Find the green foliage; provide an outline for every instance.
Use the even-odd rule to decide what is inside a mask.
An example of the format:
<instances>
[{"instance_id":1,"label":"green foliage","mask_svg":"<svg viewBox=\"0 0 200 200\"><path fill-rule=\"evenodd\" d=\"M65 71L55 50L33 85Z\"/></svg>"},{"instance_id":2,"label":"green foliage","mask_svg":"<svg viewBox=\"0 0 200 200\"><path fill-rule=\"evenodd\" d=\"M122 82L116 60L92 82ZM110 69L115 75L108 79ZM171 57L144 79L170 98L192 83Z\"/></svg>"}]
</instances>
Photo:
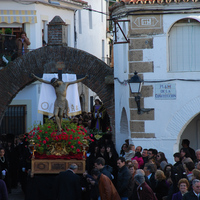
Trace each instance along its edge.
<instances>
[{"instance_id":1,"label":"green foliage","mask_svg":"<svg viewBox=\"0 0 200 200\"><path fill-rule=\"evenodd\" d=\"M10 28L6 28L5 30L5 34L12 34L12 30Z\"/></svg>"}]
</instances>

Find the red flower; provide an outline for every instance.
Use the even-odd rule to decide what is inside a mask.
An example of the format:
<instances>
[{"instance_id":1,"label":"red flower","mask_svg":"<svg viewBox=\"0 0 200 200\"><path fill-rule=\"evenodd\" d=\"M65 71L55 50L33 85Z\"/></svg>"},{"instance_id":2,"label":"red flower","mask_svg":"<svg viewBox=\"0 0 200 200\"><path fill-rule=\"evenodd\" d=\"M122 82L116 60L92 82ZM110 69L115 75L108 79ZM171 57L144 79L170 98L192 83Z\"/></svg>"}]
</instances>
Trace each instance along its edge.
<instances>
[{"instance_id":1,"label":"red flower","mask_svg":"<svg viewBox=\"0 0 200 200\"><path fill-rule=\"evenodd\" d=\"M49 141L49 138L47 137L45 137L46 141Z\"/></svg>"},{"instance_id":2,"label":"red flower","mask_svg":"<svg viewBox=\"0 0 200 200\"><path fill-rule=\"evenodd\" d=\"M76 149L77 152L80 152L80 149Z\"/></svg>"},{"instance_id":3,"label":"red flower","mask_svg":"<svg viewBox=\"0 0 200 200\"><path fill-rule=\"evenodd\" d=\"M37 130L40 130L40 127L38 125Z\"/></svg>"},{"instance_id":4,"label":"red flower","mask_svg":"<svg viewBox=\"0 0 200 200\"><path fill-rule=\"evenodd\" d=\"M72 146L71 144L71 148L74 148L73 144Z\"/></svg>"},{"instance_id":5,"label":"red flower","mask_svg":"<svg viewBox=\"0 0 200 200\"><path fill-rule=\"evenodd\" d=\"M46 134L49 132L45 131Z\"/></svg>"},{"instance_id":6,"label":"red flower","mask_svg":"<svg viewBox=\"0 0 200 200\"><path fill-rule=\"evenodd\" d=\"M42 130L39 130L39 132L42 132Z\"/></svg>"},{"instance_id":7,"label":"red flower","mask_svg":"<svg viewBox=\"0 0 200 200\"><path fill-rule=\"evenodd\" d=\"M45 141L44 139L43 144L46 144L46 140Z\"/></svg>"},{"instance_id":8,"label":"red flower","mask_svg":"<svg viewBox=\"0 0 200 200\"><path fill-rule=\"evenodd\" d=\"M39 144L38 147L41 147L41 144Z\"/></svg>"},{"instance_id":9,"label":"red flower","mask_svg":"<svg viewBox=\"0 0 200 200\"><path fill-rule=\"evenodd\" d=\"M74 140L77 140L76 136L75 138L74 136Z\"/></svg>"},{"instance_id":10,"label":"red flower","mask_svg":"<svg viewBox=\"0 0 200 200\"><path fill-rule=\"evenodd\" d=\"M69 139L72 140L73 138L73 136L71 134Z\"/></svg>"},{"instance_id":11,"label":"red flower","mask_svg":"<svg viewBox=\"0 0 200 200\"><path fill-rule=\"evenodd\" d=\"M70 145L71 143L69 140L68 144Z\"/></svg>"},{"instance_id":12,"label":"red flower","mask_svg":"<svg viewBox=\"0 0 200 200\"><path fill-rule=\"evenodd\" d=\"M48 126L48 128L51 128L51 126Z\"/></svg>"},{"instance_id":13,"label":"red flower","mask_svg":"<svg viewBox=\"0 0 200 200\"><path fill-rule=\"evenodd\" d=\"M79 135L78 137L77 135L77 139L80 139Z\"/></svg>"},{"instance_id":14,"label":"red flower","mask_svg":"<svg viewBox=\"0 0 200 200\"><path fill-rule=\"evenodd\" d=\"M50 145L47 145L48 148Z\"/></svg>"},{"instance_id":15,"label":"red flower","mask_svg":"<svg viewBox=\"0 0 200 200\"><path fill-rule=\"evenodd\" d=\"M79 142L78 140L78 144L81 144L80 140Z\"/></svg>"},{"instance_id":16,"label":"red flower","mask_svg":"<svg viewBox=\"0 0 200 200\"><path fill-rule=\"evenodd\" d=\"M42 138L39 136L36 138L39 140Z\"/></svg>"}]
</instances>

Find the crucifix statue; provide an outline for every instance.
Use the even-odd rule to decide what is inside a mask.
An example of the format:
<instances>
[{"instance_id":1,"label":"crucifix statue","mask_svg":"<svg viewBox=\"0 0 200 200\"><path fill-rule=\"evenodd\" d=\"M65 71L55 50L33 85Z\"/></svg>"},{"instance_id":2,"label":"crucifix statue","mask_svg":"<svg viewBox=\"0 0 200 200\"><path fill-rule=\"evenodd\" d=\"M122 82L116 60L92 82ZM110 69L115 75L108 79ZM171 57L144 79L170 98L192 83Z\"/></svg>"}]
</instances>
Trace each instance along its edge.
<instances>
[{"instance_id":1,"label":"crucifix statue","mask_svg":"<svg viewBox=\"0 0 200 200\"><path fill-rule=\"evenodd\" d=\"M51 79L51 81L47 81L42 79L38 77L32 73L31 75L35 78L41 82L48 84L50 84L54 87L56 95L56 99L54 103L54 112L53 112L58 128L58 132L61 132L62 128L61 127L64 110L68 110L68 102L66 98L66 92L69 85L80 82L88 78L88 75L87 75L83 78L79 79L75 81L67 82L63 82L63 81L56 78Z\"/></svg>"}]
</instances>

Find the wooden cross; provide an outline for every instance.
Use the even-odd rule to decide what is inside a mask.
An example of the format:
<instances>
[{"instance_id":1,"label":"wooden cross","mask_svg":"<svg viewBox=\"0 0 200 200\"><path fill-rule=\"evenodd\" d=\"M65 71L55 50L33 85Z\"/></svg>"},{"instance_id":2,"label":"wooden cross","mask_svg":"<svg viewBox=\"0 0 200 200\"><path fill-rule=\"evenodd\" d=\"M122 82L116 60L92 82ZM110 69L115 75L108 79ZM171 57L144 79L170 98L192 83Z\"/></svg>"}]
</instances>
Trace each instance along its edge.
<instances>
[{"instance_id":1,"label":"wooden cross","mask_svg":"<svg viewBox=\"0 0 200 200\"><path fill-rule=\"evenodd\" d=\"M56 63L56 67L58 70L58 79L62 81L62 70L65 66L64 62L58 62Z\"/></svg>"}]
</instances>

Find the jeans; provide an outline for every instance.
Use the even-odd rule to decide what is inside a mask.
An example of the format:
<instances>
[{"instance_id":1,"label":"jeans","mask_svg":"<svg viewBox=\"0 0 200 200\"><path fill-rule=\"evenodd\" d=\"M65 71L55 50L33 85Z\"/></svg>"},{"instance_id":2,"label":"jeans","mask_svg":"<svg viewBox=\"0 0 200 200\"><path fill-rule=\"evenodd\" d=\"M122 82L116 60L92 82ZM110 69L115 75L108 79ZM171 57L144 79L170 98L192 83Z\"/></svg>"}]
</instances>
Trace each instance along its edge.
<instances>
[{"instance_id":1,"label":"jeans","mask_svg":"<svg viewBox=\"0 0 200 200\"><path fill-rule=\"evenodd\" d=\"M121 197L121 200L127 200L129 198L127 197Z\"/></svg>"}]
</instances>

